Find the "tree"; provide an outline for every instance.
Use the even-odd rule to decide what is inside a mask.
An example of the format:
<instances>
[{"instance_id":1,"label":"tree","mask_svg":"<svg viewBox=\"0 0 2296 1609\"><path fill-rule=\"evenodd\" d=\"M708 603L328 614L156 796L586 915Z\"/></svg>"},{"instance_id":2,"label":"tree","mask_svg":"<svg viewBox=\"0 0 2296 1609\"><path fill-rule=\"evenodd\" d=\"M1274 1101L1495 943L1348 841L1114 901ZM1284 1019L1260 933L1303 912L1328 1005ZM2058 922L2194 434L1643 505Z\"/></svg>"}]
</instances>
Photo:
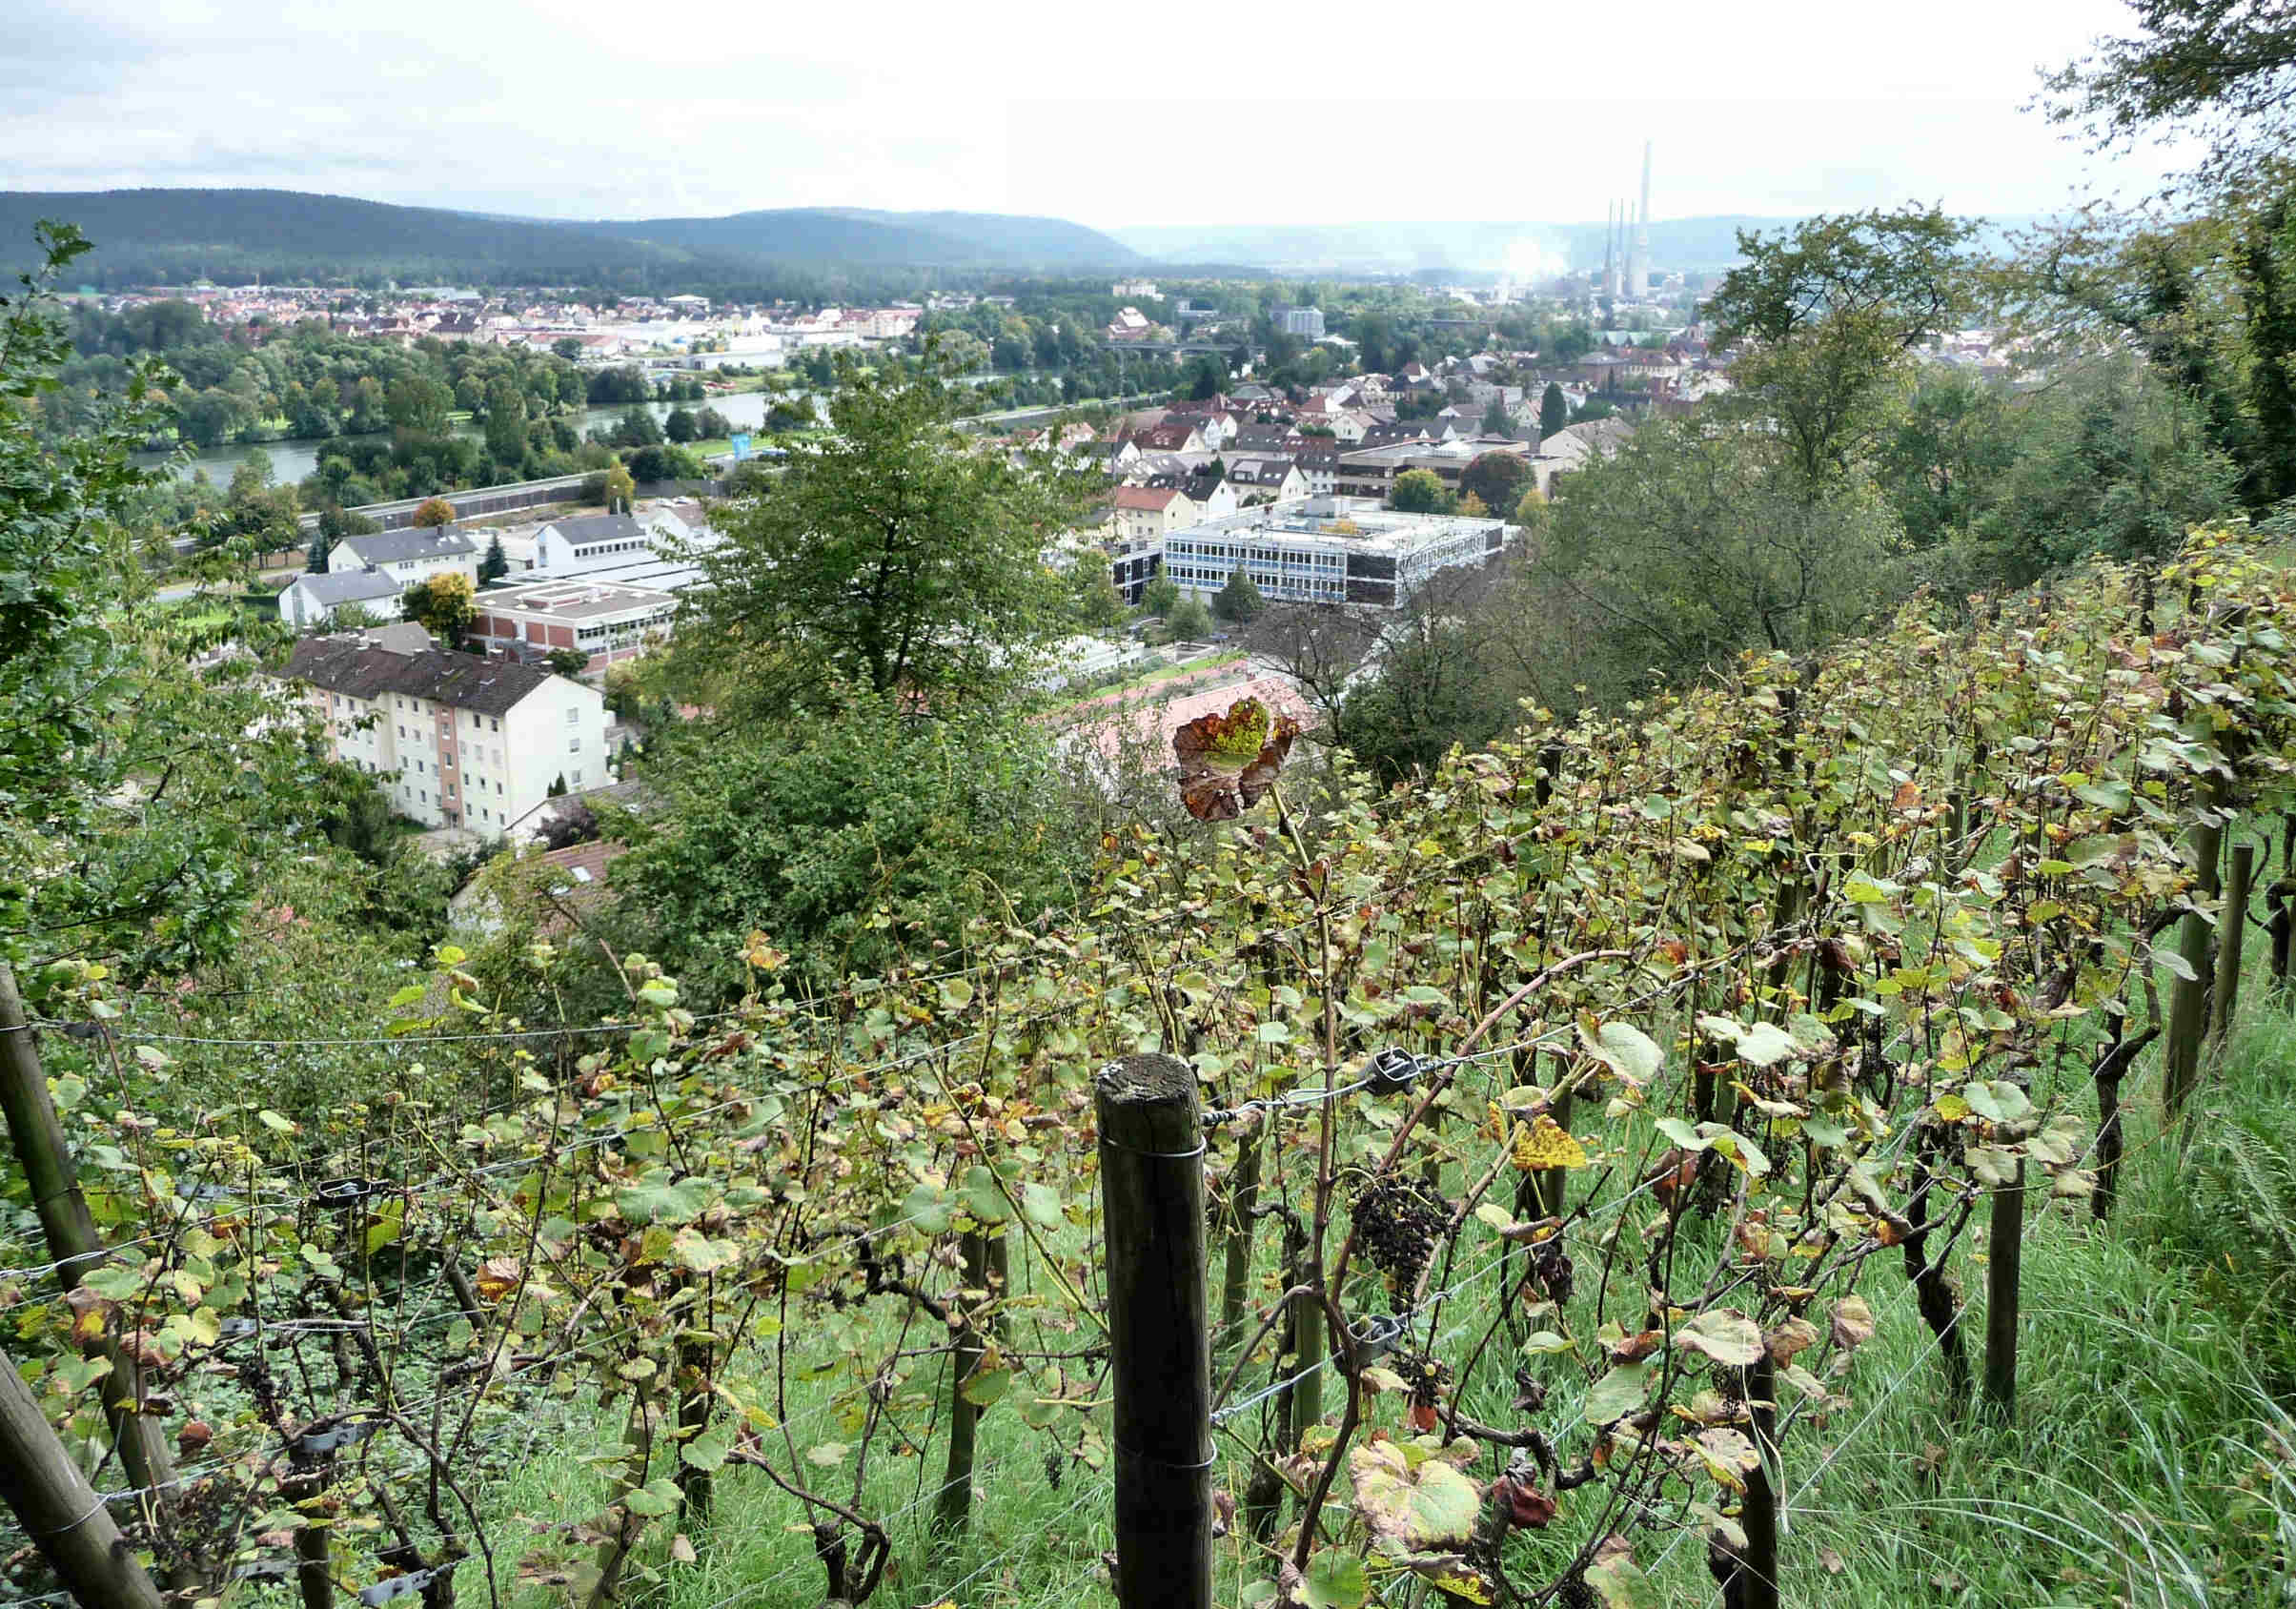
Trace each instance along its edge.
<instances>
[{"instance_id":1,"label":"tree","mask_svg":"<svg viewBox=\"0 0 2296 1609\"><path fill-rule=\"evenodd\" d=\"M1191 593L1182 598L1165 616L1167 638L1174 642L1200 642L1209 638L1213 630L1213 621L1209 610L1201 599Z\"/></svg>"},{"instance_id":2,"label":"tree","mask_svg":"<svg viewBox=\"0 0 2296 1609\"><path fill-rule=\"evenodd\" d=\"M1453 495L1433 470L1412 468L1396 477L1390 496L1390 506L1397 511L1416 513L1445 513L1451 511L1454 500Z\"/></svg>"},{"instance_id":3,"label":"tree","mask_svg":"<svg viewBox=\"0 0 2296 1609\"><path fill-rule=\"evenodd\" d=\"M588 670L591 655L579 647L559 647L552 650L545 657L544 663L551 672L561 677L575 678L583 674Z\"/></svg>"},{"instance_id":4,"label":"tree","mask_svg":"<svg viewBox=\"0 0 2296 1609\"><path fill-rule=\"evenodd\" d=\"M494 380L485 390L485 438L490 456L502 467L515 473L523 462L526 455L526 402L524 391L508 376Z\"/></svg>"},{"instance_id":5,"label":"tree","mask_svg":"<svg viewBox=\"0 0 2296 1609\"><path fill-rule=\"evenodd\" d=\"M57 315L52 284L90 247L71 225L41 224L34 236L44 265L0 304L0 962L18 967L36 1009L41 987L30 967L64 955L103 955L114 978L132 989L163 971L171 979L238 953L245 905L261 885L248 874L247 845L289 842L310 770L302 724L286 720L258 679L194 668L194 659L214 647L214 632L156 599L134 550L144 500L164 486L130 456L168 422L161 391L173 377L148 358L124 364L116 392L98 397L68 437L46 436L38 404L70 356L67 321ZM190 561L193 577L220 586L243 577L254 552L243 538L225 552Z\"/></svg>"},{"instance_id":6,"label":"tree","mask_svg":"<svg viewBox=\"0 0 2296 1609\"><path fill-rule=\"evenodd\" d=\"M551 349L556 356L570 362L579 360L584 354L584 345L579 336L567 336L553 340Z\"/></svg>"},{"instance_id":7,"label":"tree","mask_svg":"<svg viewBox=\"0 0 2296 1609\"><path fill-rule=\"evenodd\" d=\"M1177 582L1160 571L1145 584L1142 591L1140 606L1145 615L1157 618L1168 617L1171 611L1181 601L1181 592Z\"/></svg>"},{"instance_id":8,"label":"tree","mask_svg":"<svg viewBox=\"0 0 2296 1609\"><path fill-rule=\"evenodd\" d=\"M1252 655L1276 666L1305 695L1319 716L1313 729L1320 740L1341 747L1348 746L1344 717L1346 694L1380 638L1380 623L1372 610L1316 603L1275 602L1252 624L1245 641Z\"/></svg>"},{"instance_id":9,"label":"tree","mask_svg":"<svg viewBox=\"0 0 2296 1609\"><path fill-rule=\"evenodd\" d=\"M2208 155L2199 177L2212 185L2233 184L2264 163L2289 156L2296 131L2296 16L2284 5L2239 0L2130 0L2141 32L2096 40L2089 54L2044 77L2044 101L2051 122L2076 129L2097 150L2132 143L2139 135L2184 132L2207 141Z\"/></svg>"},{"instance_id":10,"label":"tree","mask_svg":"<svg viewBox=\"0 0 2296 1609\"><path fill-rule=\"evenodd\" d=\"M1215 357L1208 355L1198 358L1191 368L1188 397L1196 401L1209 400L1220 394L1227 380L1225 366Z\"/></svg>"},{"instance_id":11,"label":"tree","mask_svg":"<svg viewBox=\"0 0 2296 1609\"><path fill-rule=\"evenodd\" d=\"M1068 574L1074 622L1087 632L1107 632L1123 622L1126 610L1107 563L1088 553L1080 557Z\"/></svg>"},{"instance_id":12,"label":"tree","mask_svg":"<svg viewBox=\"0 0 2296 1609\"><path fill-rule=\"evenodd\" d=\"M612 433L611 444L622 447L639 447L660 444L664 438L661 427L646 407L632 405L624 410Z\"/></svg>"},{"instance_id":13,"label":"tree","mask_svg":"<svg viewBox=\"0 0 2296 1609\"><path fill-rule=\"evenodd\" d=\"M1475 497L1486 509L1510 510L1519 501L1523 487L1534 480L1533 471L1527 460L1516 453L1496 450L1478 455L1461 475L1460 489L1461 497Z\"/></svg>"},{"instance_id":14,"label":"tree","mask_svg":"<svg viewBox=\"0 0 2296 1609\"><path fill-rule=\"evenodd\" d=\"M644 953L675 968L681 987L701 998L740 992L745 981L738 951L723 936L762 928L789 952L794 974L815 988L881 970L905 947L959 941L965 921L985 908L1003 922L1028 922L1071 901L1094 843L1068 804L1048 734L1019 711L980 702L925 721L903 719L905 700L863 697L814 721L769 724L724 721L672 727L657 739L646 778L666 799L662 808L607 825L632 845L613 875Z\"/></svg>"},{"instance_id":15,"label":"tree","mask_svg":"<svg viewBox=\"0 0 2296 1609\"><path fill-rule=\"evenodd\" d=\"M1970 275L1959 254L1972 228L1933 207L1816 217L1774 236L1739 231L1740 264L1727 275L1709 307L1717 344L1741 348L1731 372L1737 388L1724 401L1736 413L1763 420L1810 498L1818 499L1887 428L1892 405L1909 379L1913 350L1952 325L1971 287Z\"/></svg>"},{"instance_id":16,"label":"tree","mask_svg":"<svg viewBox=\"0 0 2296 1609\"><path fill-rule=\"evenodd\" d=\"M1539 437L1542 441L1567 427L1569 420L1569 403L1559 383L1550 381L1542 394L1539 411Z\"/></svg>"},{"instance_id":17,"label":"tree","mask_svg":"<svg viewBox=\"0 0 2296 1609\"><path fill-rule=\"evenodd\" d=\"M705 582L692 592L691 629L679 635L711 681L731 670L742 682L725 693L782 712L811 701L836 705L859 690L879 698L900 691L945 704L990 693L1023 672L1025 659L1060 628L1064 613L1063 583L1041 561L1044 547L1078 523L1092 489L1086 475L1053 451L1013 457L974 451L953 423L971 402L936 371L897 377L847 368L831 406L833 432L817 449L795 457L770 492L720 504L713 520L724 540L701 559Z\"/></svg>"},{"instance_id":18,"label":"tree","mask_svg":"<svg viewBox=\"0 0 2296 1609\"><path fill-rule=\"evenodd\" d=\"M1480 424L1481 434L1488 436L1509 436L1515 428L1514 419L1500 397L1493 397L1487 405Z\"/></svg>"},{"instance_id":19,"label":"tree","mask_svg":"<svg viewBox=\"0 0 2296 1609\"><path fill-rule=\"evenodd\" d=\"M306 540L306 567L308 573L316 575L328 573L331 552L331 546L322 524L322 529L312 534Z\"/></svg>"},{"instance_id":20,"label":"tree","mask_svg":"<svg viewBox=\"0 0 2296 1609\"><path fill-rule=\"evenodd\" d=\"M498 533L490 537L489 544L477 567L477 579L482 585L505 577L509 570L509 562Z\"/></svg>"},{"instance_id":21,"label":"tree","mask_svg":"<svg viewBox=\"0 0 2296 1609\"><path fill-rule=\"evenodd\" d=\"M629 512L635 496L635 482L628 469L618 462L605 473L602 489L605 505L609 512Z\"/></svg>"},{"instance_id":22,"label":"tree","mask_svg":"<svg viewBox=\"0 0 2296 1609\"><path fill-rule=\"evenodd\" d=\"M700 434L695 414L681 406L671 408L663 422L663 432L670 442L682 445L699 438Z\"/></svg>"},{"instance_id":23,"label":"tree","mask_svg":"<svg viewBox=\"0 0 2296 1609\"><path fill-rule=\"evenodd\" d=\"M1233 568L1228 580L1214 597L1210 608L1218 618L1232 624L1247 625L1258 618L1266 607L1266 601L1245 567L1240 563Z\"/></svg>"},{"instance_id":24,"label":"tree","mask_svg":"<svg viewBox=\"0 0 2296 1609\"><path fill-rule=\"evenodd\" d=\"M457 518L454 505L442 498L434 497L426 499L417 507L411 518L412 526L418 529L433 529L451 525Z\"/></svg>"},{"instance_id":25,"label":"tree","mask_svg":"<svg viewBox=\"0 0 2296 1609\"><path fill-rule=\"evenodd\" d=\"M477 614L472 580L458 571L442 571L403 589L400 605L405 618L423 626L448 647L458 647Z\"/></svg>"},{"instance_id":26,"label":"tree","mask_svg":"<svg viewBox=\"0 0 2296 1609\"><path fill-rule=\"evenodd\" d=\"M451 389L441 382L417 375L411 375L394 382L387 391L386 410L391 423L402 429L420 434L437 434L443 431L455 400Z\"/></svg>"},{"instance_id":27,"label":"tree","mask_svg":"<svg viewBox=\"0 0 2296 1609\"><path fill-rule=\"evenodd\" d=\"M1555 504L1529 559L1531 571L1549 590L1522 606L1522 615L1565 639L1595 641L1599 663L1562 680L1591 683L1602 697L1624 693L1655 674L1669 681L1695 676L1757 646L1800 654L1858 626L1892 593L1894 519L1868 487L1829 479L1813 490L1777 461L1774 436L1760 418L1647 421L1610 458L1594 459L1570 477L1570 496Z\"/></svg>"}]
</instances>

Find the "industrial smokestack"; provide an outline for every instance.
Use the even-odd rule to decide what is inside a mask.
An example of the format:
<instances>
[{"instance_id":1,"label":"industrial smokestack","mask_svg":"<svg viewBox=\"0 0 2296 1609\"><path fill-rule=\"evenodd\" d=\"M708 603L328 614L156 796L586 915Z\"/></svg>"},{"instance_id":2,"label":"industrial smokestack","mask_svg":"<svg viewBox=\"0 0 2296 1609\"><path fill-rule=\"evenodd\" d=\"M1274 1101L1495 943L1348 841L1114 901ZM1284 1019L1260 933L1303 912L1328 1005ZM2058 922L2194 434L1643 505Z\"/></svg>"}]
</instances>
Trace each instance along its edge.
<instances>
[{"instance_id":1,"label":"industrial smokestack","mask_svg":"<svg viewBox=\"0 0 2296 1609\"><path fill-rule=\"evenodd\" d=\"M1617 234L1617 203L1614 200L1606 205L1605 258L1601 282L1601 294L1607 296L1616 295L1616 269L1615 253Z\"/></svg>"},{"instance_id":2,"label":"industrial smokestack","mask_svg":"<svg viewBox=\"0 0 2296 1609\"><path fill-rule=\"evenodd\" d=\"M1650 194L1652 169L1652 143L1646 140L1641 192L1640 214L1633 249L1628 258L1630 294L1638 300L1646 292L1650 268L1650 247L1649 229L1651 213Z\"/></svg>"}]
</instances>

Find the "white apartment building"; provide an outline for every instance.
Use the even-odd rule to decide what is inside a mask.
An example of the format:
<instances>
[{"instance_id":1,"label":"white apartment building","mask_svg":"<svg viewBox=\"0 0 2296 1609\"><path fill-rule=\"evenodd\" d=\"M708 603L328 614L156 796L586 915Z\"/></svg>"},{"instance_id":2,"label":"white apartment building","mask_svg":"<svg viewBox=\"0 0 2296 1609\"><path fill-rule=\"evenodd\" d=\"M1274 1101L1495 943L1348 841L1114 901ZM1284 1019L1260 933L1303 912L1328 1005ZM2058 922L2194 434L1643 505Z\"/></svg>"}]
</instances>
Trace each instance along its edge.
<instances>
[{"instance_id":1,"label":"white apartment building","mask_svg":"<svg viewBox=\"0 0 2296 1609\"><path fill-rule=\"evenodd\" d=\"M608 782L603 698L599 690L532 665L437 649L421 627L403 621L388 627L304 639L297 644L282 679L298 688L324 723L333 757L387 779L392 802L398 812L431 826L460 826L490 837L541 804L557 784L573 792Z\"/></svg>"},{"instance_id":2,"label":"white apartment building","mask_svg":"<svg viewBox=\"0 0 2296 1609\"><path fill-rule=\"evenodd\" d=\"M479 548L469 536L451 526L415 528L341 538L328 553L329 574L353 573L370 569L390 577L403 588L451 570L476 581Z\"/></svg>"},{"instance_id":3,"label":"white apartment building","mask_svg":"<svg viewBox=\"0 0 2296 1609\"><path fill-rule=\"evenodd\" d=\"M1314 496L1256 507L1172 533L1165 539L1161 570L1182 588L1207 595L1218 592L1240 564L1269 601L1355 604L1396 609L1441 569L1495 559L1509 540L1513 528L1498 519L1411 514L1386 509L1373 499Z\"/></svg>"}]
</instances>

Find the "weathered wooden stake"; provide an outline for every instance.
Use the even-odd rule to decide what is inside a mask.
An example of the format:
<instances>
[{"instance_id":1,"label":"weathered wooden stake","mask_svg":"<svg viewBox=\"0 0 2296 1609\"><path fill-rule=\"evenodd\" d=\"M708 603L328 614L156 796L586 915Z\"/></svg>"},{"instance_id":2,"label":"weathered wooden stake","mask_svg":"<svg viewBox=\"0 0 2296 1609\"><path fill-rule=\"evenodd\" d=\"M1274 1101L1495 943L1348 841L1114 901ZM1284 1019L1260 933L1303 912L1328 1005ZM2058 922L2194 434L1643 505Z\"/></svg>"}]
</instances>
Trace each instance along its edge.
<instances>
[{"instance_id":1,"label":"weathered wooden stake","mask_svg":"<svg viewBox=\"0 0 2296 1609\"><path fill-rule=\"evenodd\" d=\"M979 1409L965 1396L965 1386L985 1353L988 1334L973 1315L973 1309L989 1299L989 1241L978 1227L960 1235L964 1285L958 1300L966 1309L952 1354L948 1399L948 1450L943 1483L936 1501L935 1528L945 1533L962 1533L969 1526Z\"/></svg>"},{"instance_id":2,"label":"weathered wooden stake","mask_svg":"<svg viewBox=\"0 0 2296 1609\"><path fill-rule=\"evenodd\" d=\"M2251 842L2234 845L2222 913L2219 920L2219 944L2211 999L2210 1040L2221 1049L2233 1024L2247 924L2246 919L2258 851Z\"/></svg>"},{"instance_id":3,"label":"weathered wooden stake","mask_svg":"<svg viewBox=\"0 0 2296 1609\"><path fill-rule=\"evenodd\" d=\"M0 961L0 1111L26 1179L60 1289L68 1293L108 1255L78 1184L76 1169L49 1090L47 1079L11 967ZM141 1411L144 1395L140 1364L116 1337L107 1335L103 1349L112 1368L100 1386L108 1423L123 1467L133 1485L146 1490L146 1513L163 1515L174 1507L174 1465L161 1422Z\"/></svg>"},{"instance_id":4,"label":"weathered wooden stake","mask_svg":"<svg viewBox=\"0 0 2296 1609\"><path fill-rule=\"evenodd\" d=\"M1255 1209L1267 1133L1270 1126L1264 1117L1252 1123L1250 1132L1240 1141L1238 1159L1229 1179L1228 1222L1220 1314L1221 1346L1230 1346L1241 1338L1256 1228Z\"/></svg>"},{"instance_id":5,"label":"weathered wooden stake","mask_svg":"<svg viewBox=\"0 0 2296 1609\"><path fill-rule=\"evenodd\" d=\"M2014 1416L2019 1327L2019 1310L2025 1164L2021 1156L2010 1183L1995 1188L1992 1199L1987 1268L1986 1350L1984 1367L1983 1393L1989 1412L2005 1422Z\"/></svg>"},{"instance_id":6,"label":"weathered wooden stake","mask_svg":"<svg viewBox=\"0 0 2296 1609\"><path fill-rule=\"evenodd\" d=\"M1152 1054L1124 1057L1102 1068L1095 1080L1105 1234L1115 1467L1116 1598L1126 1609L1212 1609L1210 1381L1202 1136L1194 1073L1176 1057Z\"/></svg>"},{"instance_id":7,"label":"weathered wooden stake","mask_svg":"<svg viewBox=\"0 0 2296 1609\"><path fill-rule=\"evenodd\" d=\"M2189 913L2181 920L2177 951L2184 967L2173 982L2163 1084L2164 1101L2169 1116L2179 1115L2197 1084L2208 990L2208 953L2212 924L2207 917ZM2203 780L2199 802L2205 818L2195 823L2189 834L2196 877L2196 897L2212 902L2220 891L2218 868L2222 838L2222 824L2214 818L2222 799L2223 784L2211 775Z\"/></svg>"},{"instance_id":8,"label":"weathered wooden stake","mask_svg":"<svg viewBox=\"0 0 2296 1609\"><path fill-rule=\"evenodd\" d=\"M162 1598L80 1469L57 1439L11 1358L0 1354L0 1498L83 1609L161 1609Z\"/></svg>"},{"instance_id":9,"label":"weathered wooden stake","mask_svg":"<svg viewBox=\"0 0 2296 1609\"><path fill-rule=\"evenodd\" d=\"M1746 1395L1753 1414L1754 1439L1761 1461L1748 1474L1740 1521L1747 1537L1743 1567L1735 1585L1738 1588L1732 1600L1741 1609L1778 1609L1777 1493L1771 1477L1779 1456L1776 1440L1775 1363L1765 1353L1745 1374Z\"/></svg>"}]
</instances>

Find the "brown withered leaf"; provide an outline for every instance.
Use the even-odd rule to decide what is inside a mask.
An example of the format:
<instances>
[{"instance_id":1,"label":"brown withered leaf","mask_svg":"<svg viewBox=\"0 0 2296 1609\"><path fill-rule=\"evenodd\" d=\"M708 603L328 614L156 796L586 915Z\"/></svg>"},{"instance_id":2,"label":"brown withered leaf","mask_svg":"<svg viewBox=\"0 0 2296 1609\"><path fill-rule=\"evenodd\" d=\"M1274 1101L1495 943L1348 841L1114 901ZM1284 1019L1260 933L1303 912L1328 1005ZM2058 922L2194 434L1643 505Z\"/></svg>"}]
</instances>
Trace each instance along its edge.
<instances>
[{"instance_id":1,"label":"brown withered leaf","mask_svg":"<svg viewBox=\"0 0 2296 1609\"><path fill-rule=\"evenodd\" d=\"M1226 713L1199 716L1175 729L1171 743L1180 766L1180 794L1190 814L1203 821L1232 820L1258 802L1273 784L1301 728L1290 717L1274 717L1258 699L1238 699Z\"/></svg>"}]
</instances>

